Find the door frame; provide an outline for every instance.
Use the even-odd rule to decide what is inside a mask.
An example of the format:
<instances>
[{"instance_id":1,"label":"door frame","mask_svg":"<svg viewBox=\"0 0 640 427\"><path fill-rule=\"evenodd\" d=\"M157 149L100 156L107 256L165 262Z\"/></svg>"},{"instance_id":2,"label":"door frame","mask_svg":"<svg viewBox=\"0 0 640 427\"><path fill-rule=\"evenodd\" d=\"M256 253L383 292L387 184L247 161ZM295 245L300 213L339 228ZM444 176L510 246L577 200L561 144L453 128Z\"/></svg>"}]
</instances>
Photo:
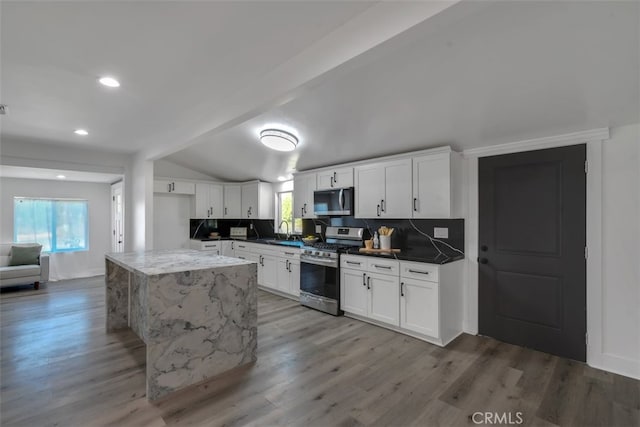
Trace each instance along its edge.
<instances>
[{"instance_id":1,"label":"door frame","mask_svg":"<svg viewBox=\"0 0 640 427\"><path fill-rule=\"evenodd\" d=\"M120 180L111 184L110 196L111 226L110 232L111 244L111 252L115 251L116 240L115 231L115 198L114 194L115 190L119 189L121 193L122 197L122 239L123 243L122 246L124 251L125 244L126 240L125 217L126 219L125 192L124 181Z\"/></svg>"},{"instance_id":2,"label":"door frame","mask_svg":"<svg viewBox=\"0 0 640 427\"><path fill-rule=\"evenodd\" d=\"M497 145L464 151L465 173L464 179L466 196L465 200L467 216L465 221L466 249L466 282L464 331L477 336L478 330L478 240L479 228L478 193L478 158L489 156L581 144L586 144L588 171L586 179L587 201L586 205L587 225L586 233L588 253L586 265L587 321L587 365L628 376L636 369L633 362L604 352L602 330L603 318L601 301L603 293L602 272L602 143L610 138L609 128L591 130Z\"/></svg>"}]
</instances>

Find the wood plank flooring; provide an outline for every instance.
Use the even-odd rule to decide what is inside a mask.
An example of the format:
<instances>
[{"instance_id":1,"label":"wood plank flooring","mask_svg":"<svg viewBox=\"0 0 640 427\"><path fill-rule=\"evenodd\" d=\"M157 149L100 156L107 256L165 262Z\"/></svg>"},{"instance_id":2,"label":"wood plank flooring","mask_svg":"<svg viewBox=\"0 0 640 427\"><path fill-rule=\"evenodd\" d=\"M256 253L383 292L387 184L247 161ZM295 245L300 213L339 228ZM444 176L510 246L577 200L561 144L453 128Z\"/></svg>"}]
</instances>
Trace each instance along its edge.
<instances>
[{"instance_id":1,"label":"wood plank flooring","mask_svg":"<svg viewBox=\"0 0 640 427\"><path fill-rule=\"evenodd\" d=\"M640 426L640 381L593 369L583 364L481 337L462 335L445 349L346 317L334 317L305 308L293 301L262 292L259 296L259 347L257 364L192 388L152 405L145 400L145 347L131 331L105 334L104 277L49 283L36 291L29 287L2 290L1 299L0 425L5 426L153 426L176 425L216 426L473 426L473 414L477 411L511 415L511 421L517 421L516 412L520 412L525 426Z\"/></svg>"}]
</instances>

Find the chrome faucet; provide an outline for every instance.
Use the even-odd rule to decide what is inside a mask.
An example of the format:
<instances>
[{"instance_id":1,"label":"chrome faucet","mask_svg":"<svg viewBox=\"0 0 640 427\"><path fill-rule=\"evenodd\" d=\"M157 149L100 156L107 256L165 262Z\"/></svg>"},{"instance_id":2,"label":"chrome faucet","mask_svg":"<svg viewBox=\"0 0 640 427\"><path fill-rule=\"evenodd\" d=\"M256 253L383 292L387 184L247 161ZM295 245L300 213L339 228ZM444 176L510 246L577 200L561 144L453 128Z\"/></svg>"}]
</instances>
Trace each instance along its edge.
<instances>
[{"instance_id":1,"label":"chrome faucet","mask_svg":"<svg viewBox=\"0 0 640 427\"><path fill-rule=\"evenodd\" d=\"M284 220L283 221L282 220L278 226L278 230L280 230L283 223L286 224L287 228L286 226L287 233L286 234L288 240L290 238L289 227L289 222Z\"/></svg>"}]
</instances>

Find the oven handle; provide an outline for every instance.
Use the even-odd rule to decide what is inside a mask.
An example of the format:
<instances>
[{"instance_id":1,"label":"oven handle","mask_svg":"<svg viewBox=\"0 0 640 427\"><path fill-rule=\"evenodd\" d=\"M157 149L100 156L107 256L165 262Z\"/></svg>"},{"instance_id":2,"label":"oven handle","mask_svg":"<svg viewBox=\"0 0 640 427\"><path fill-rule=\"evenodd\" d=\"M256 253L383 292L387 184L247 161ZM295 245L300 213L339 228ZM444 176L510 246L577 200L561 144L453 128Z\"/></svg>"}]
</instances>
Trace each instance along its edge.
<instances>
[{"instance_id":1,"label":"oven handle","mask_svg":"<svg viewBox=\"0 0 640 427\"><path fill-rule=\"evenodd\" d=\"M338 268L338 262L333 260L326 261L322 261L313 259L304 258L301 256L300 260L302 264L303 263L329 267Z\"/></svg>"}]
</instances>

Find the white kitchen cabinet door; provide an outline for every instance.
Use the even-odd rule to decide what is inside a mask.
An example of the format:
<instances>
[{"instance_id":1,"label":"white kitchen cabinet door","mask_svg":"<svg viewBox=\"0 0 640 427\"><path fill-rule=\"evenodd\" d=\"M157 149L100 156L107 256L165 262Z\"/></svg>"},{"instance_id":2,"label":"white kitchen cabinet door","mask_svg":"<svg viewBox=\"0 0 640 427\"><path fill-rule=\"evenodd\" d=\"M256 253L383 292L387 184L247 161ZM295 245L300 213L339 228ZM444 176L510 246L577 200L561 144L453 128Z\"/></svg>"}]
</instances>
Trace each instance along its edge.
<instances>
[{"instance_id":1,"label":"white kitchen cabinet door","mask_svg":"<svg viewBox=\"0 0 640 427\"><path fill-rule=\"evenodd\" d=\"M413 158L413 218L449 218L451 215L451 179L450 156L448 152L444 154L430 155Z\"/></svg>"},{"instance_id":2,"label":"white kitchen cabinet door","mask_svg":"<svg viewBox=\"0 0 640 427\"><path fill-rule=\"evenodd\" d=\"M262 271L260 284L263 286L274 289L278 289L278 258L271 255L260 255L259 261L260 263L259 270Z\"/></svg>"},{"instance_id":3,"label":"white kitchen cabinet door","mask_svg":"<svg viewBox=\"0 0 640 427\"><path fill-rule=\"evenodd\" d=\"M366 273L347 269L342 269L340 274L341 278L340 284L341 294L341 309L346 312L362 316L367 316L368 310L368 292L365 279Z\"/></svg>"},{"instance_id":4,"label":"white kitchen cabinet door","mask_svg":"<svg viewBox=\"0 0 640 427\"><path fill-rule=\"evenodd\" d=\"M229 257L235 257L235 242L233 241L222 241L221 244L221 255Z\"/></svg>"},{"instance_id":5,"label":"white kitchen cabinet door","mask_svg":"<svg viewBox=\"0 0 640 427\"><path fill-rule=\"evenodd\" d=\"M294 260L289 260L289 265L290 285L289 292L293 295L297 297L300 295L300 261Z\"/></svg>"},{"instance_id":6,"label":"white kitchen cabinet door","mask_svg":"<svg viewBox=\"0 0 640 427\"><path fill-rule=\"evenodd\" d=\"M299 174L294 177L294 183L293 202L294 210L293 214L295 218L315 218L313 204L313 194L316 189L316 173L312 174Z\"/></svg>"},{"instance_id":7,"label":"white kitchen cabinet door","mask_svg":"<svg viewBox=\"0 0 640 427\"><path fill-rule=\"evenodd\" d=\"M367 287L369 287L369 296L368 317L389 324L396 326L400 326L399 305L399 276L367 273Z\"/></svg>"},{"instance_id":8,"label":"white kitchen cabinet door","mask_svg":"<svg viewBox=\"0 0 640 427\"><path fill-rule=\"evenodd\" d=\"M408 330L436 338L440 338L439 329L439 287L437 283L412 279L401 279L402 293L400 304L400 326Z\"/></svg>"},{"instance_id":9,"label":"white kitchen cabinet door","mask_svg":"<svg viewBox=\"0 0 640 427\"><path fill-rule=\"evenodd\" d=\"M349 167L347 168L341 168L318 172L317 175L317 189L319 190L339 188L353 187L354 183L353 172L353 168Z\"/></svg>"},{"instance_id":10,"label":"white kitchen cabinet door","mask_svg":"<svg viewBox=\"0 0 640 427\"><path fill-rule=\"evenodd\" d=\"M198 183L195 186L195 196L194 200L195 208L195 218L222 218L223 210L223 202L222 185L218 184Z\"/></svg>"},{"instance_id":11,"label":"white kitchen cabinet door","mask_svg":"<svg viewBox=\"0 0 640 427\"><path fill-rule=\"evenodd\" d=\"M258 218L258 193L259 195L258 183L251 183L242 185L241 190L241 218Z\"/></svg>"},{"instance_id":12,"label":"white kitchen cabinet door","mask_svg":"<svg viewBox=\"0 0 640 427\"><path fill-rule=\"evenodd\" d=\"M291 276L288 268L289 262L287 259L279 258L277 262L277 279L275 289L282 292L289 293L290 289Z\"/></svg>"},{"instance_id":13,"label":"white kitchen cabinet door","mask_svg":"<svg viewBox=\"0 0 640 427\"><path fill-rule=\"evenodd\" d=\"M242 208L241 185L224 185L223 195L224 203L224 207L223 218L237 219L242 217Z\"/></svg>"},{"instance_id":14,"label":"white kitchen cabinet door","mask_svg":"<svg viewBox=\"0 0 640 427\"><path fill-rule=\"evenodd\" d=\"M195 184L190 182L185 182L166 179L160 180L154 180L154 193L172 193L186 195L191 195L195 194Z\"/></svg>"},{"instance_id":15,"label":"white kitchen cabinet door","mask_svg":"<svg viewBox=\"0 0 640 427\"><path fill-rule=\"evenodd\" d=\"M209 184L203 183L197 183L195 186L195 196L194 200L195 206L195 218L202 219L207 218L211 218L210 211L210 203Z\"/></svg>"},{"instance_id":16,"label":"white kitchen cabinet door","mask_svg":"<svg viewBox=\"0 0 640 427\"><path fill-rule=\"evenodd\" d=\"M373 218L380 217L381 213L381 202L384 198L385 176L384 169L381 164L376 164L372 165L365 165L356 167L354 172L355 176L355 209L354 216L357 218Z\"/></svg>"},{"instance_id":17,"label":"white kitchen cabinet door","mask_svg":"<svg viewBox=\"0 0 640 427\"><path fill-rule=\"evenodd\" d=\"M412 163L410 158L383 163L385 185L384 183L385 196L384 194L381 210L381 217L392 218L412 218L412 212L411 200L412 192Z\"/></svg>"}]
</instances>

